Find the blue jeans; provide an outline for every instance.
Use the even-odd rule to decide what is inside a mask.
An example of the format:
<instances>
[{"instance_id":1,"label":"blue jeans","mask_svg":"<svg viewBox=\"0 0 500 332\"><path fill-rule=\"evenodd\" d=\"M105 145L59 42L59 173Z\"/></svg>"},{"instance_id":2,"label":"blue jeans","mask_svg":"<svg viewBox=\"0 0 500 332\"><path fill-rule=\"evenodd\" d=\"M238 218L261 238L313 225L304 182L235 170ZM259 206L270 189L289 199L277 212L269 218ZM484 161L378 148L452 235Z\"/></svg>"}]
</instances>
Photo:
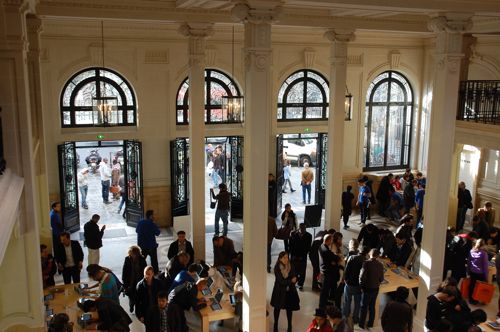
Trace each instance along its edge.
<instances>
[{"instance_id":1,"label":"blue jeans","mask_svg":"<svg viewBox=\"0 0 500 332\"><path fill-rule=\"evenodd\" d=\"M121 210L124 204L125 204L126 198L126 194L121 194L121 200L118 208L118 212L121 212Z\"/></svg>"},{"instance_id":2,"label":"blue jeans","mask_svg":"<svg viewBox=\"0 0 500 332\"><path fill-rule=\"evenodd\" d=\"M80 185L79 190L81 194L81 205L82 207L86 207L87 205L86 199L88 191L88 187L86 184L85 186L81 186Z\"/></svg>"},{"instance_id":3,"label":"blue jeans","mask_svg":"<svg viewBox=\"0 0 500 332\"><path fill-rule=\"evenodd\" d=\"M353 323L356 324L359 319L360 308L361 296L361 288L358 286L350 286L345 283L344 292L344 301L342 313L345 318L348 318L350 315L352 298L354 297Z\"/></svg>"},{"instance_id":4,"label":"blue jeans","mask_svg":"<svg viewBox=\"0 0 500 332\"><path fill-rule=\"evenodd\" d=\"M104 202L108 202L109 200L109 194L110 184L110 180L102 181L101 179L102 189L102 197Z\"/></svg>"},{"instance_id":5,"label":"blue jeans","mask_svg":"<svg viewBox=\"0 0 500 332\"><path fill-rule=\"evenodd\" d=\"M373 327L374 322L375 318L375 310L376 300L378 295L379 289L369 289L363 290L361 301L361 312L359 320L359 326L364 328L365 327ZM365 326L366 317L369 310L368 321Z\"/></svg>"},{"instance_id":6,"label":"blue jeans","mask_svg":"<svg viewBox=\"0 0 500 332\"><path fill-rule=\"evenodd\" d=\"M308 199L307 202L309 205L311 202L311 184L304 184L302 185L303 201L304 205L306 202L306 190L307 192Z\"/></svg>"},{"instance_id":7,"label":"blue jeans","mask_svg":"<svg viewBox=\"0 0 500 332\"><path fill-rule=\"evenodd\" d=\"M222 219L223 225L223 236L227 236L228 228L228 220L229 210L226 210L216 209L215 216L215 228L214 235L218 235L219 233L219 219Z\"/></svg>"}]
</instances>

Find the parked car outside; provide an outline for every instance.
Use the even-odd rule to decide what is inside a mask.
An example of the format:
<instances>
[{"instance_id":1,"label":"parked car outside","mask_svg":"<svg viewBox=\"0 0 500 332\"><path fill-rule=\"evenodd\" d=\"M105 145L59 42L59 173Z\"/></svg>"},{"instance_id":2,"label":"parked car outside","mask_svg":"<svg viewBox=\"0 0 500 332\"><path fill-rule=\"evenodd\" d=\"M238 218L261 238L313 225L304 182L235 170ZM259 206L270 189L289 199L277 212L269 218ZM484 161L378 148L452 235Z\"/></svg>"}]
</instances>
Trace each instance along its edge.
<instances>
[{"instance_id":1,"label":"parked car outside","mask_svg":"<svg viewBox=\"0 0 500 332\"><path fill-rule=\"evenodd\" d=\"M297 163L298 166L303 166L307 162L312 167L316 162L316 154L317 144L315 139L303 138L295 138L293 139L287 139L283 141L283 157L289 160L293 163Z\"/></svg>"}]
</instances>

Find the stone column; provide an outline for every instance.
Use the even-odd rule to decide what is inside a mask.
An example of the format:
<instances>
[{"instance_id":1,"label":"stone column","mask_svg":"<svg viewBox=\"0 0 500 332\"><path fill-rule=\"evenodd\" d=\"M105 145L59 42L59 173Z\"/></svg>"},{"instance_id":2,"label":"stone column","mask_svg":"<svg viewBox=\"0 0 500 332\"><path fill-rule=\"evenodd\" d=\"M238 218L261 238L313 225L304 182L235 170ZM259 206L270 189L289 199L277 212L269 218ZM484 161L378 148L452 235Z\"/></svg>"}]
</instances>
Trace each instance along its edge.
<instances>
[{"instance_id":1,"label":"stone column","mask_svg":"<svg viewBox=\"0 0 500 332\"><path fill-rule=\"evenodd\" d=\"M341 228L340 216L341 214L341 201L343 178L343 158L345 107L345 102L347 71L347 44L354 39L354 34L352 30L328 30L324 36L331 42L330 57L330 85L329 94L330 108L328 124L327 179L325 205L325 229L334 228L338 230Z\"/></svg>"},{"instance_id":2,"label":"stone column","mask_svg":"<svg viewBox=\"0 0 500 332\"><path fill-rule=\"evenodd\" d=\"M418 306L415 322L417 329L421 330L424 323L427 303L426 297L434 292L442 279L446 233L448 216L449 195L451 183L450 176L455 145L454 139L460 71L460 63L463 56L462 51L462 32L470 26L470 15L457 15L452 15L433 17L429 23L429 28L436 33L436 45L434 83L430 127L428 161L428 173L426 193L424 207L424 229L420 260L420 276Z\"/></svg>"},{"instance_id":3,"label":"stone column","mask_svg":"<svg viewBox=\"0 0 500 332\"><path fill-rule=\"evenodd\" d=\"M206 194L205 185L205 122L204 118L205 110L205 93L204 89L205 85L205 43L206 37L212 34L212 24L204 23L185 23L179 29L180 33L188 37L189 41L188 51L189 55L189 155L189 198L191 222L192 237L195 254L195 259L205 259L205 198Z\"/></svg>"},{"instance_id":4,"label":"stone column","mask_svg":"<svg viewBox=\"0 0 500 332\"><path fill-rule=\"evenodd\" d=\"M243 306L243 331L267 331L266 318L266 283L267 218L268 204L267 185L271 128L272 102L271 64L272 60L271 33L271 23L277 13L276 6L280 1L259 1L256 6L252 1L248 4L240 3L233 8L232 13L236 18L244 23L245 86L245 140L244 163L244 229L243 250L245 254L243 284L244 289Z\"/></svg>"}]
</instances>

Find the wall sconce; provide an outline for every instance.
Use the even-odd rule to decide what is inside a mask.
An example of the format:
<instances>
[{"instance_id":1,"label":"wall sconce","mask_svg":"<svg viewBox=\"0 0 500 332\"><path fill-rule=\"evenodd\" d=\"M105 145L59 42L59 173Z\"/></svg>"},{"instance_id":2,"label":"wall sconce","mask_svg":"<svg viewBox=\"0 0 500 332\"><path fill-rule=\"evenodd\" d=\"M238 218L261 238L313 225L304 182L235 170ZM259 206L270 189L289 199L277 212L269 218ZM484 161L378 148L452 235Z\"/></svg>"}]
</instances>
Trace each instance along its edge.
<instances>
[{"instance_id":1,"label":"wall sconce","mask_svg":"<svg viewBox=\"0 0 500 332\"><path fill-rule=\"evenodd\" d=\"M118 123L118 113L117 111L118 101L117 97L96 97L92 99L93 103L93 124L96 126L110 126Z\"/></svg>"},{"instance_id":2,"label":"wall sconce","mask_svg":"<svg viewBox=\"0 0 500 332\"><path fill-rule=\"evenodd\" d=\"M352 101L353 97L348 90L346 85L346 90L347 92L345 98L345 121L351 121L352 119Z\"/></svg>"},{"instance_id":3,"label":"wall sconce","mask_svg":"<svg viewBox=\"0 0 500 332\"><path fill-rule=\"evenodd\" d=\"M243 122L244 106L244 96L222 96L222 106L223 112L227 117L227 122Z\"/></svg>"}]
</instances>

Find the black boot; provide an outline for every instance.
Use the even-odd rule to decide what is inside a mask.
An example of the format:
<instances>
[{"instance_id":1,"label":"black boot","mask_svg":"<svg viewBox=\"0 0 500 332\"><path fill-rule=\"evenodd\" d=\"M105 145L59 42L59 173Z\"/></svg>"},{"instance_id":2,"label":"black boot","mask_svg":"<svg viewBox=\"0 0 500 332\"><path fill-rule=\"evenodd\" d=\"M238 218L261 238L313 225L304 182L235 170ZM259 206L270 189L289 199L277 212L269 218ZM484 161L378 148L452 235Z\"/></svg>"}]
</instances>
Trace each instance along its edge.
<instances>
[{"instance_id":1,"label":"black boot","mask_svg":"<svg viewBox=\"0 0 500 332\"><path fill-rule=\"evenodd\" d=\"M278 332L278 322L275 321L274 324L273 332Z\"/></svg>"}]
</instances>

